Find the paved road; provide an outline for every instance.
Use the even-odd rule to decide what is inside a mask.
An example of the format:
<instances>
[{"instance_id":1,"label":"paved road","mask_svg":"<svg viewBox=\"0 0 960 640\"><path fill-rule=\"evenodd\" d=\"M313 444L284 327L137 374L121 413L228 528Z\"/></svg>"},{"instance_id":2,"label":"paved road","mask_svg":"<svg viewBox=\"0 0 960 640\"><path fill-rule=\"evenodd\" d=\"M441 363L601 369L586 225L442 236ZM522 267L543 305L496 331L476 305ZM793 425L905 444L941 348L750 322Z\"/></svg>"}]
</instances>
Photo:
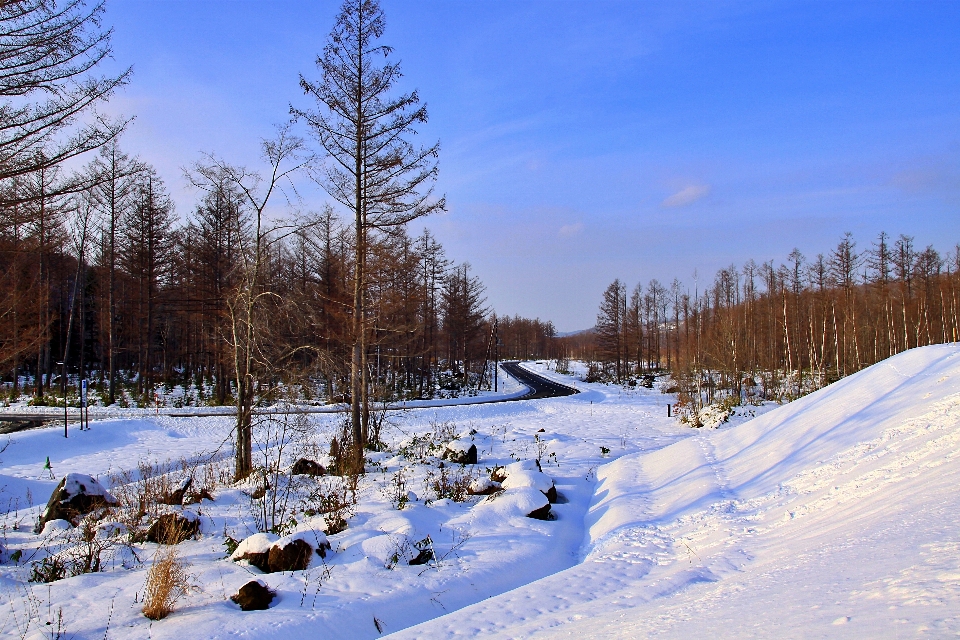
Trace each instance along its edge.
<instances>
[{"instance_id":1,"label":"paved road","mask_svg":"<svg viewBox=\"0 0 960 640\"><path fill-rule=\"evenodd\" d=\"M531 393L520 397L511 399L506 401L525 400L543 398L569 396L578 393L576 389L550 380L521 367L519 362L502 362L501 367L511 375L532 389Z\"/></svg>"},{"instance_id":2,"label":"paved road","mask_svg":"<svg viewBox=\"0 0 960 640\"><path fill-rule=\"evenodd\" d=\"M468 404L481 404L499 402L506 402L566 396L578 393L576 389L550 380L521 367L519 362L502 362L500 367L531 389L526 395L509 398L493 399L480 398L456 405L428 402L411 406L393 406L390 410L397 410L446 406L462 406ZM62 408L40 413L8 413L0 412L0 434L38 427L44 423L57 422L62 423L64 415ZM228 408L221 408L214 411L191 411L187 409L161 409L159 415L183 417L235 416L235 411ZM342 406L298 407L292 410L299 413L330 413L345 412L350 410ZM69 413L69 422L74 423L79 422L79 409L70 408ZM96 409L91 409L90 418L94 420L103 417ZM269 408L253 412L259 414L268 414L273 411Z\"/></svg>"}]
</instances>

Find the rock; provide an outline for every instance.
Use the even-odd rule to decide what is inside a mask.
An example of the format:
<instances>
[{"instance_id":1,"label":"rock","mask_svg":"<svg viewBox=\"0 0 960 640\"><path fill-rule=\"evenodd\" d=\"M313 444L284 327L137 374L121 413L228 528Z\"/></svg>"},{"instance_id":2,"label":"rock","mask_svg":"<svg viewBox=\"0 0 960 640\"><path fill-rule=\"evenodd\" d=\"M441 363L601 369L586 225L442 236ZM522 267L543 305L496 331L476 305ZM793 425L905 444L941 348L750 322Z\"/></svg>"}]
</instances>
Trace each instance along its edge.
<instances>
[{"instance_id":1,"label":"rock","mask_svg":"<svg viewBox=\"0 0 960 640\"><path fill-rule=\"evenodd\" d=\"M514 517L530 517L540 519L547 519L549 512L550 504L546 496L540 491L531 487L518 487L502 491L488 496L476 506L478 516L502 520Z\"/></svg>"},{"instance_id":2,"label":"rock","mask_svg":"<svg viewBox=\"0 0 960 640\"><path fill-rule=\"evenodd\" d=\"M294 463L291 469L291 475L323 476L326 472L323 466L317 462L309 459L301 458Z\"/></svg>"},{"instance_id":3,"label":"rock","mask_svg":"<svg viewBox=\"0 0 960 640\"><path fill-rule=\"evenodd\" d=\"M408 564L412 566L422 565L427 563L434 558L433 549L428 547L421 550L417 556L409 561Z\"/></svg>"},{"instance_id":4,"label":"rock","mask_svg":"<svg viewBox=\"0 0 960 640\"><path fill-rule=\"evenodd\" d=\"M147 541L166 545L178 544L188 539L194 538L199 534L200 526L199 517L185 510L182 514L174 513L163 514L150 526L146 537Z\"/></svg>"},{"instance_id":5,"label":"rock","mask_svg":"<svg viewBox=\"0 0 960 640\"><path fill-rule=\"evenodd\" d=\"M446 460L459 464L477 464L478 460L476 445L470 441L465 439L459 439L448 443L441 457Z\"/></svg>"},{"instance_id":6,"label":"rock","mask_svg":"<svg viewBox=\"0 0 960 640\"><path fill-rule=\"evenodd\" d=\"M490 495L502 489L502 487L500 483L493 480L481 477L473 480L467 490L468 495Z\"/></svg>"},{"instance_id":7,"label":"rock","mask_svg":"<svg viewBox=\"0 0 960 640\"><path fill-rule=\"evenodd\" d=\"M193 477L186 477L178 486L178 488L171 492L162 494L158 502L163 504L179 506L183 504L186 493L190 488L193 482Z\"/></svg>"},{"instance_id":8,"label":"rock","mask_svg":"<svg viewBox=\"0 0 960 640\"><path fill-rule=\"evenodd\" d=\"M42 531L47 522L60 519L69 521L73 525L77 524L80 517L98 509L116 506L118 502L97 480L90 476L76 473L69 473L63 478L53 492L35 530L36 534Z\"/></svg>"},{"instance_id":9,"label":"rock","mask_svg":"<svg viewBox=\"0 0 960 640\"><path fill-rule=\"evenodd\" d=\"M539 471L525 470L517 470L507 476L502 483L503 488L507 489L521 487L532 487L542 492L548 499L550 503L557 503L557 492L553 480L543 473Z\"/></svg>"},{"instance_id":10,"label":"rock","mask_svg":"<svg viewBox=\"0 0 960 640\"><path fill-rule=\"evenodd\" d=\"M298 531L282 538L275 542L272 547L282 547L296 541L300 541L310 546L311 550L322 558L326 558L326 553L331 550L331 546L325 534L322 530L314 528L303 528Z\"/></svg>"},{"instance_id":11,"label":"rock","mask_svg":"<svg viewBox=\"0 0 960 640\"><path fill-rule=\"evenodd\" d=\"M268 560L270 548L280 537L269 533L257 533L241 541L234 552L231 556L232 561L238 561L243 560L265 572L269 572L269 567Z\"/></svg>"},{"instance_id":12,"label":"rock","mask_svg":"<svg viewBox=\"0 0 960 640\"><path fill-rule=\"evenodd\" d=\"M242 611L264 610L268 609L276 594L270 589L261 580L255 580L247 583L240 588L237 593L231 596L231 600L240 606Z\"/></svg>"},{"instance_id":13,"label":"rock","mask_svg":"<svg viewBox=\"0 0 960 640\"><path fill-rule=\"evenodd\" d=\"M265 573L302 570L308 568L314 552L323 559L332 548L323 531L308 529L291 534L282 538L266 533L259 533L242 540L231 556L233 561L245 560Z\"/></svg>"},{"instance_id":14,"label":"rock","mask_svg":"<svg viewBox=\"0 0 960 640\"><path fill-rule=\"evenodd\" d=\"M543 472L539 463L536 459L531 459L513 463L500 467L495 467L491 474L491 479L498 482L502 482L511 474L520 471L530 471Z\"/></svg>"},{"instance_id":15,"label":"rock","mask_svg":"<svg viewBox=\"0 0 960 640\"><path fill-rule=\"evenodd\" d=\"M296 539L285 544L277 543L270 547L268 554L268 572L274 572L296 571L306 569L311 562L314 550L310 544L301 539Z\"/></svg>"},{"instance_id":16,"label":"rock","mask_svg":"<svg viewBox=\"0 0 960 640\"><path fill-rule=\"evenodd\" d=\"M550 520L550 512L551 514L550 504L548 504L527 514L527 517L540 520Z\"/></svg>"},{"instance_id":17,"label":"rock","mask_svg":"<svg viewBox=\"0 0 960 640\"><path fill-rule=\"evenodd\" d=\"M551 504L557 504L559 497L555 485L551 485L550 489L549 489L545 494Z\"/></svg>"}]
</instances>

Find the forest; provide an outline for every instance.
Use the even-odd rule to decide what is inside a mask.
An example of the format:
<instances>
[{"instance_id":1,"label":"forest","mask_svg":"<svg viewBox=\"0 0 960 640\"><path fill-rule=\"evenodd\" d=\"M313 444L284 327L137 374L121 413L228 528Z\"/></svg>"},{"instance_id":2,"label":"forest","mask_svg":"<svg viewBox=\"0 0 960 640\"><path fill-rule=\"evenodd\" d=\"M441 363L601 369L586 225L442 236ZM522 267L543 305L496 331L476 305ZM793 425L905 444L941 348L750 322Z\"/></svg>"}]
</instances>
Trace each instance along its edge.
<instances>
[{"instance_id":1,"label":"forest","mask_svg":"<svg viewBox=\"0 0 960 640\"><path fill-rule=\"evenodd\" d=\"M704 407L717 402L729 406L764 400L789 401L910 348L960 340L960 243L944 256L932 246L918 248L913 237L901 234L895 240L882 231L868 247L860 251L852 234L846 233L833 249L810 260L795 248L784 263L749 261L740 268L734 265L719 270L711 283L691 291L676 279L668 288L656 280L636 285L630 293L618 278L603 293L594 333L565 339L567 354L593 362L589 374L597 379L628 380L640 375L670 371L670 391L679 393L680 410L697 427Z\"/></svg>"},{"instance_id":2,"label":"forest","mask_svg":"<svg viewBox=\"0 0 960 640\"><path fill-rule=\"evenodd\" d=\"M197 201L190 211L176 211L165 180L148 160L125 149L121 141L133 118L103 116L102 106L132 79L132 68L102 75L101 63L112 55L112 30L103 25L105 2L25 0L0 5L0 361L8 402L29 395L33 405L77 403L80 379L93 382L92 403L149 406L159 401L161 389L181 388L178 402L236 406L237 476L250 472L250 423L254 407L279 401L347 402L351 412L352 459L361 466L372 403L461 393L491 383L485 372L497 358L550 356L555 331L551 323L517 317L499 319L486 303L483 285L466 263L454 264L429 230L411 236L409 223L447 209L445 197L434 193L440 145L415 146L410 140L428 117L417 91L399 91L400 64L380 40L386 24L378 2L345 3L316 62L316 79L300 75L301 102L291 102L288 120L260 143L262 163L252 170L209 151L183 171ZM305 210L297 188L307 181L329 195L328 204L315 211Z\"/></svg>"}]
</instances>

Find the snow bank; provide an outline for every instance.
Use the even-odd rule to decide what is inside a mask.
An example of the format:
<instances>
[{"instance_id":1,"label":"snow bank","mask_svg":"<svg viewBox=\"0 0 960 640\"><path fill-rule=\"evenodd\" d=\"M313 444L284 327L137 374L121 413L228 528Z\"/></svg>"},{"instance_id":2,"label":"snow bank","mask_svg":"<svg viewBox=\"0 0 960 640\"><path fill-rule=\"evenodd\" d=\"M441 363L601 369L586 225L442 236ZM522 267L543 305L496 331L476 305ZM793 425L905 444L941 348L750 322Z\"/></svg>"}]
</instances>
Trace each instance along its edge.
<instances>
[{"instance_id":1,"label":"snow bank","mask_svg":"<svg viewBox=\"0 0 960 640\"><path fill-rule=\"evenodd\" d=\"M960 351L956 344L913 349L741 425L717 431L696 431L694 436L655 451L629 454L598 468L594 497L587 515L581 565L399 633L395 637L661 637L875 637L956 635L960 629L960 522L955 518L960 502Z\"/></svg>"}]
</instances>

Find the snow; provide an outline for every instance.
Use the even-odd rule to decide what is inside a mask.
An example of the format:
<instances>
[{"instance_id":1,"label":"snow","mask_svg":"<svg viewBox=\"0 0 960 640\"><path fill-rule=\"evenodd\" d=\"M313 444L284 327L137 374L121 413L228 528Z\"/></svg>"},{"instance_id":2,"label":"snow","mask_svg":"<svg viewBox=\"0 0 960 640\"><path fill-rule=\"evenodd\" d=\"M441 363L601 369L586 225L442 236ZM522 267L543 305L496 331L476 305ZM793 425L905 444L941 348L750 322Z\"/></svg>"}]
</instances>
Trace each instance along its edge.
<instances>
[{"instance_id":1,"label":"snow","mask_svg":"<svg viewBox=\"0 0 960 640\"><path fill-rule=\"evenodd\" d=\"M269 552L270 548L281 538L273 533L257 533L246 538L239 543L235 551L231 555L231 559L237 560L248 554L260 554Z\"/></svg>"},{"instance_id":2,"label":"snow","mask_svg":"<svg viewBox=\"0 0 960 640\"><path fill-rule=\"evenodd\" d=\"M91 496L102 496L108 502L112 503L116 502L115 498L94 478L85 474L75 473L69 473L65 476L64 483L64 490L69 499L80 494L85 494Z\"/></svg>"},{"instance_id":3,"label":"snow","mask_svg":"<svg viewBox=\"0 0 960 640\"><path fill-rule=\"evenodd\" d=\"M477 505L477 517L481 519L493 517L497 519L502 519L526 517L530 513L549 504L545 495L537 489L526 486L522 486L488 496Z\"/></svg>"},{"instance_id":4,"label":"snow","mask_svg":"<svg viewBox=\"0 0 960 640\"><path fill-rule=\"evenodd\" d=\"M465 454L469 452L470 448L474 446L474 443L468 438L460 438L446 444L446 449L453 453Z\"/></svg>"},{"instance_id":5,"label":"snow","mask_svg":"<svg viewBox=\"0 0 960 640\"><path fill-rule=\"evenodd\" d=\"M530 487L544 493L548 492L554 485L553 480L543 473L535 470L518 470L508 474L501 484L504 489L509 489L523 487Z\"/></svg>"},{"instance_id":6,"label":"snow","mask_svg":"<svg viewBox=\"0 0 960 640\"><path fill-rule=\"evenodd\" d=\"M396 638L480 635L487 637L771 637L883 637L956 635L960 629L960 525L955 517L960 497L960 347L949 345L909 351L739 426L717 431L696 431L693 436L656 451L627 455L598 469L595 497L588 510L581 565L398 634Z\"/></svg>"},{"instance_id":7,"label":"snow","mask_svg":"<svg viewBox=\"0 0 960 640\"><path fill-rule=\"evenodd\" d=\"M944 637L960 630L960 345L948 345L910 350L785 406L747 407L715 429L692 429L665 415L674 397L651 390L578 382L536 363L525 366L582 391L570 397L508 403L419 408L390 415L386 436L394 451L370 454L371 468L358 490L361 499L343 532L325 536L333 549L305 571L265 574L225 557L224 534L265 552L280 536L256 533L245 486L220 486L198 511L203 535L176 546L197 586L167 619L150 624L141 614L138 599L156 544L139 545L137 555L108 562L103 572L67 578L47 585L28 582L30 560L0 565L0 634L46 637L46 615L62 610L68 636L79 638L380 637L374 619L395 638L452 637ZM145 461L181 460L229 469L231 417L138 416L94 421L90 432L73 432L67 440L56 427L16 433L0 464L0 499L10 507L3 521L6 552L35 553L39 539L30 530L55 483L42 467L48 454L56 474L86 473L106 484L110 474ZM397 453L398 443L448 421L461 433L474 430L480 464L441 470L432 455L415 462ZM472 487L489 486L489 471L502 467L504 492L458 502L434 495L439 473L463 473ZM279 595L269 610L242 614L227 598L252 578L251 571ZM524 514L546 504L540 476L555 483L565 500L550 507L557 520L533 520ZM287 539L323 535L324 517L299 515ZM337 415L312 416L322 440L337 431ZM407 563L428 546L437 560L413 567ZM391 495L420 495L398 508ZM301 479L317 486L335 479Z\"/></svg>"}]
</instances>

